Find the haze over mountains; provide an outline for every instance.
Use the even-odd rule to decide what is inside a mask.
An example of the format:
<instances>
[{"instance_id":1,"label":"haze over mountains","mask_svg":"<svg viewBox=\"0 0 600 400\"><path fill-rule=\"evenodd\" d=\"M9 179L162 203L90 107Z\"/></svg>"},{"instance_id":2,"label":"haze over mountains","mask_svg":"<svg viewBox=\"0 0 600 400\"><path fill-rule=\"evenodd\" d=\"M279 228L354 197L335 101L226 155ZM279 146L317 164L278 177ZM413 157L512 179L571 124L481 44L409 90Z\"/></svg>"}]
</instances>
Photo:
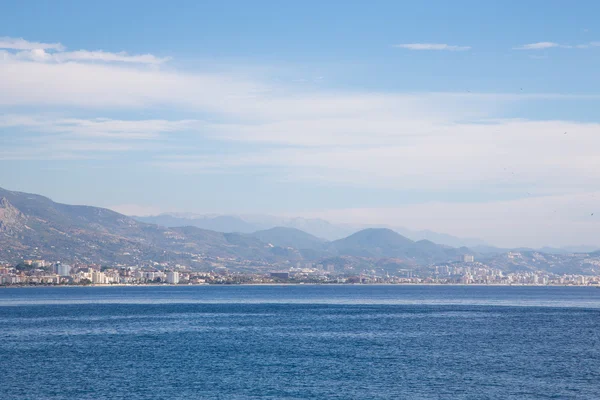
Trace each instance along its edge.
<instances>
[{"instance_id":1,"label":"haze over mountains","mask_svg":"<svg viewBox=\"0 0 600 400\"><path fill-rule=\"evenodd\" d=\"M476 238L461 238L447 234L426 230L416 231L402 227L383 225L368 225L334 224L322 219L312 218L287 218L268 215L205 215L190 213L164 213L153 216L131 216L138 221L170 227L194 226L199 228L228 233L236 232L243 233L251 233L261 230L266 230L277 227L287 227L297 229L326 240L333 241L346 237L360 230L371 228L384 228L392 230L414 241L427 240L442 245L452 247L467 247L479 253L488 254L508 252L512 248L502 248L496 247ZM567 246L559 248L551 247L543 247L537 250L553 254L563 254L577 252L592 252L598 250L596 246ZM531 248L513 248L513 250L535 250Z\"/></svg>"},{"instance_id":2,"label":"haze over mountains","mask_svg":"<svg viewBox=\"0 0 600 400\"><path fill-rule=\"evenodd\" d=\"M457 250L425 241L413 241L389 229L367 229L338 240L331 242L295 228L279 227L248 233L225 233L191 226L169 227L143 222L107 209L88 206L78 206L56 203L43 196L0 189L0 259L16 261L26 258L48 258L97 262L126 262L173 259L185 260L200 254L218 257L232 257L269 262L303 260L332 256L353 256L377 258L386 257L404 257L416 263L448 260L469 249ZM228 220L219 217L217 221Z\"/></svg>"},{"instance_id":3,"label":"haze over mountains","mask_svg":"<svg viewBox=\"0 0 600 400\"><path fill-rule=\"evenodd\" d=\"M0 189L0 262L18 262L24 259L42 259L105 264L132 264L162 262L210 265L209 259L230 259L250 268L255 262L270 265L292 265L298 262L321 262L347 264L360 263L366 260L379 264L405 265L414 267L456 261L466 253L482 258L499 269L540 268L563 270L589 268L586 256L553 256L551 250L545 253L524 248L517 258L507 257L503 249L487 248L486 252L473 248L442 245L426 239L414 240L387 228L365 228L339 239L331 241L294 227L278 226L247 233L254 222L226 216L193 219L171 216L160 216L163 223L179 223L183 220L220 227L226 226L245 228L246 232L222 232L191 226L170 227L141 221L104 208L61 204L39 195ZM336 226L320 220L290 219L294 223L309 226Z\"/></svg>"},{"instance_id":4,"label":"haze over mountains","mask_svg":"<svg viewBox=\"0 0 600 400\"><path fill-rule=\"evenodd\" d=\"M348 236L362 229L373 228L388 228L415 241L428 240L443 245L454 247L462 247L483 246L487 245L484 241L477 239L459 238L451 235L429 231L415 231L404 228L384 225L368 225L334 224L322 219L312 218L287 218L268 215L203 215L187 213L165 213L155 216L132 216L139 221L170 227L191 226L222 232L231 232L250 233L275 227L286 227L295 228L330 241L337 240Z\"/></svg>"}]
</instances>

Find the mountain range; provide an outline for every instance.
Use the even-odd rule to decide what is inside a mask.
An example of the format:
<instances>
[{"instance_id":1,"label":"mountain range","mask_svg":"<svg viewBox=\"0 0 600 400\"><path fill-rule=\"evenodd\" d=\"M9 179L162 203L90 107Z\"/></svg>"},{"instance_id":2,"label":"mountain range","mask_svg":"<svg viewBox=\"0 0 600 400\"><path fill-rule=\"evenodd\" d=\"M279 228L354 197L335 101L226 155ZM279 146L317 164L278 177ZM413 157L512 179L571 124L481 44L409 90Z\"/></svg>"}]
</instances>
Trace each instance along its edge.
<instances>
[{"instance_id":1,"label":"mountain range","mask_svg":"<svg viewBox=\"0 0 600 400\"><path fill-rule=\"evenodd\" d=\"M219 232L194 226L169 227L140 221L104 208L61 204L39 195L0 189L0 260L11 261L34 258L39 258L97 263L119 263L179 261L184 262L195 257L206 257L237 258L257 262L283 262L303 260L315 260L323 257L346 256L370 258L403 258L418 263L452 260L458 255L470 251L465 248L457 249L424 240L414 241L386 228L368 228L334 241L329 241L295 228L278 227L246 233L242 232ZM231 218L211 218L210 223L224 222L231 223ZM163 222L169 222L171 217L163 216ZM238 227L248 227L239 222Z\"/></svg>"},{"instance_id":2,"label":"mountain range","mask_svg":"<svg viewBox=\"0 0 600 400\"><path fill-rule=\"evenodd\" d=\"M200 267L208 267L229 262L247 270L274 265L293 265L298 262L315 262L339 265L386 266L397 269L399 265L414 267L457 261L462 255L469 254L493 267L508 271L513 270L541 269L557 272L577 272L595 269L600 259L600 252L585 252L574 254L558 249L537 250L529 249L501 249L480 245L472 248L442 245L426 239L414 240L388 228L366 228L334 240L328 240L295 227L277 226L250 232L222 232L191 226L170 227L141 221L104 208L61 204L39 195L0 189L0 263L16 263L26 259L43 259L55 261L133 265L159 263L180 263ZM236 220L223 216L210 219L212 223L234 221L240 227L250 228ZM301 221L306 225L311 225L306 219ZM327 221L318 221L325 226Z\"/></svg>"},{"instance_id":3,"label":"mountain range","mask_svg":"<svg viewBox=\"0 0 600 400\"><path fill-rule=\"evenodd\" d=\"M336 224L317 218L303 218L299 217L289 218L266 215L204 215L188 213L164 213L153 216L132 216L135 220L170 227L195 226L200 228L224 232L252 233L261 230L265 230L276 227L286 227L298 229L320 238L333 241L346 237L362 229L375 228L385 228L390 229L414 241L427 240L446 246L459 247L488 246L483 240L468 238L459 238L451 235L425 230L417 231L398 226L380 225Z\"/></svg>"},{"instance_id":4,"label":"mountain range","mask_svg":"<svg viewBox=\"0 0 600 400\"><path fill-rule=\"evenodd\" d=\"M589 253L600 249L596 246L587 246L543 247L538 249L528 248L502 248L491 245L480 239L474 238L462 238L447 234L435 232L428 230L413 230L402 227L386 225L335 224L322 219L314 218L287 218L268 215L205 215L189 213L164 213L153 216L132 216L132 218L142 222L161 225L167 227L195 226L200 228L224 232L252 233L261 230L267 230L277 227L285 227L298 229L317 237L332 241L344 238L358 231L371 228L384 228L392 230L416 242L424 240L445 246L458 248L467 247L477 254L491 255L505 253L512 250L517 251L539 251L551 254Z\"/></svg>"},{"instance_id":5,"label":"mountain range","mask_svg":"<svg viewBox=\"0 0 600 400\"><path fill-rule=\"evenodd\" d=\"M75 261L94 263L135 263L153 261L186 261L195 254L209 254L216 257L246 257L258 260L273 261L286 257L294 258L285 251L278 251L249 235L217 232L193 227L165 228L157 225L144 223L107 209L88 206L79 206L56 203L43 196L0 189L0 260L11 261L34 258Z\"/></svg>"}]
</instances>

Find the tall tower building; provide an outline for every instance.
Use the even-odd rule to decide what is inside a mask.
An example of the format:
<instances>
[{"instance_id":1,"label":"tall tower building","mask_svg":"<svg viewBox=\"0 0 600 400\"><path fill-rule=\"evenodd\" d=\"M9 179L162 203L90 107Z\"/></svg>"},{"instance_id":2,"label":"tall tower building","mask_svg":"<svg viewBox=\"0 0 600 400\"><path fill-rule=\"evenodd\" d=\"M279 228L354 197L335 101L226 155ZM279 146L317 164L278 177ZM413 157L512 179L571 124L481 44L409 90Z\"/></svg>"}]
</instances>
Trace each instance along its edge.
<instances>
[{"instance_id":1,"label":"tall tower building","mask_svg":"<svg viewBox=\"0 0 600 400\"><path fill-rule=\"evenodd\" d=\"M179 282L179 272L175 271L169 271L167 274L167 283L172 284L178 284Z\"/></svg>"}]
</instances>

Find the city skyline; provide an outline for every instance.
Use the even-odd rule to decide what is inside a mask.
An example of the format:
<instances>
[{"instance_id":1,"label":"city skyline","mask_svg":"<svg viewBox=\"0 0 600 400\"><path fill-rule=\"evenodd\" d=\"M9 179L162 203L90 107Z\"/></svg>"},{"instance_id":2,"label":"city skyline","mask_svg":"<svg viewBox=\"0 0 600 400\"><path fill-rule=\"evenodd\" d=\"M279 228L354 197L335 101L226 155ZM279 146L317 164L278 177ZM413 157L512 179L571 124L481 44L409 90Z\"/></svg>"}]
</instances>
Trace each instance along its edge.
<instances>
[{"instance_id":1,"label":"city skyline","mask_svg":"<svg viewBox=\"0 0 600 400\"><path fill-rule=\"evenodd\" d=\"M72 2L24 7L6 5L0 19L0 187L44 195L63 203L102 206L131 215L182 212L232 214L269 214L324 219L333 223L397 225L416 230L426 229L462 237L476 237L501 247L597 245L600 166L596 153L600 140L598 63L600 59L600 37L593 18L600 5L588 0L583 7L565 9L560 1L532 2L527 8L514 1L496 5L462 1L462 8L439 1L420 6L383 1L370 6L358 3L318 3L283 6L271 1L230 6L189 2L177 11L153 2L119 4L111 1L96 5ZM111 21L111 31L104 33L106 21ZM535 18L541 9L545 18Z\"/></svg>"}]
</instances>

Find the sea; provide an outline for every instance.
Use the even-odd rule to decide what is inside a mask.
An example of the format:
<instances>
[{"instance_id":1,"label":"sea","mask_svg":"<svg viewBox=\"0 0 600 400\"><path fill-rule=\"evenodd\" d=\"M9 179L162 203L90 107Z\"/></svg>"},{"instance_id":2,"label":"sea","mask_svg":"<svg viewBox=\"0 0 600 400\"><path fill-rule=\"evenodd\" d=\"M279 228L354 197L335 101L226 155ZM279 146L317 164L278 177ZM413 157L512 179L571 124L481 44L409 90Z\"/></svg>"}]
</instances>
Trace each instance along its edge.
<instances>
[{"instance_id":1,"label":"sea","mask_svg":"<svg viewBox=\"0 0 600 400\"><path fill-rule=\"evenodd\" d=\"M600 399L600 290L591 287L414 286L407 285L284 285L280 286L221 286L49 287L0 289L0 399L128 399L504 399Z\"/></svg>"}]
</instances>

